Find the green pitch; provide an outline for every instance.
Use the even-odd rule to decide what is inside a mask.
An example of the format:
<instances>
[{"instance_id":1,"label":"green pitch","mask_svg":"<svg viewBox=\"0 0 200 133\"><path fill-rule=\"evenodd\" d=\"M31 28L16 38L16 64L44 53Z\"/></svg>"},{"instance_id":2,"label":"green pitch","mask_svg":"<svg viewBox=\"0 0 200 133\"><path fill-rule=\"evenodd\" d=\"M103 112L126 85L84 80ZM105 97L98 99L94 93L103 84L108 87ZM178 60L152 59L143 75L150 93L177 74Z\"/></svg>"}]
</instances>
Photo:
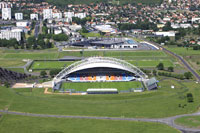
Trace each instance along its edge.
<instances>
[{"instance_id":1,"label":"green pitch","mask_svg":"<svg viewBox=\"0 0 200 133\"><path fill-rule=\"evenodd\" d=\"M89 82L83 83L74 83L70 82L68 83L64 83L62 84L61 89L75 89L77 91L85 91L90 88L99 88L97 89L106 88L115 88L119 90L117 91L124 90L128 90L132 88L141 88L143 87L141 82L135 81L131 82L93 82L89 83L91 82L87 83Z\"/></svg>"}]
</instances>

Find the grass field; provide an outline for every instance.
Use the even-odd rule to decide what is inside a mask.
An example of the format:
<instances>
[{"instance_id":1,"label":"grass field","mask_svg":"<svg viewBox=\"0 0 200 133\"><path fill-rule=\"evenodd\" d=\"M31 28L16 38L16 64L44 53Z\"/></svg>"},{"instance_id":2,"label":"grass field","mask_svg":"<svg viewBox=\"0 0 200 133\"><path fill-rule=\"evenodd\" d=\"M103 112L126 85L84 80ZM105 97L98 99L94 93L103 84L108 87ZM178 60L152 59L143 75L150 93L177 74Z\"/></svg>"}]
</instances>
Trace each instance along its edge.
<instances>
[{"instance_id":1,"label":"grass field","mask_svg":"<svg viewBox=\"0 0 200 133\"><path fill-rule=\"evenodd\" d=\"M84 57L93 56L98 56L115 57L166 57L167 55L161 51L83 51L83 55ZM78 57L82 56L80 52L76 52L72 51L72 52L67 51L65 52L61 52L59 55L59 57L68 56L80 56Z\"/></svg>"},{"instance_id":2,"label":"grass field","mask_svg":"<svg viewBox=\"0 0 200 133\"><path fill-rule=\"evenodd\" d=\"M180 125L182 125L186 127L193 128L199 128L200 130L200 116L185 116L187 117L182 117L175 120L176 123Z\"/></svg>"},{"instance_id":3,"label":"grass field","mask_svg":"<svg viewBox=\"0 0 200 133\"><path fill-rule=\"evenodd\" d=\"M14 59L10 60L7 60L3 59L5 60L0 60L0 67L9 67L18 66L22 66L26 64L26 62L24 62L21 60L12 60Z\"/></svg>"},{"instance_id":4,"label":"grass field","mask_svg":"<svg viewBox=\"0 0 200 133\"><path fill-rule=\"evenodd\" d=\"M113 95L88 95L82 96L60 95L45 95L43 89L34 88L32 92L30 92L30 89L12 89L0 87L0 109L5 109L23 112L37 113L46 114L74 115L95 116L100 116L123 117L134 117L141 118L146 117L151 118L155 118L172 116L180 114L191 113L197 110L199 106L200 96L199 88L200 90L200 85L193 82L179 82L172 80L164 80L158 84L162 87L157 91L147 91L140 93L133 93ZM185 97L188 92L192 93L194 97L194 103L187 103L187 99ZM180 108L178 104L188 104L184 108ZM170 85L174 85L176 89L171 89Z\"/></svg>"},{"instance_id":5,"label":"grass field","mask_svg":"<svg viewBox=\"0 0 200 133\"><path fill-rule=\"evenodd\" d=\"M179 47L170 47L166 48L173 52L179 55L184 56L200 55L200 51L198 50L193 50L193 48L189 48Z\"/></svg>"},{"instance_id":6,"label":"grass field","mask_svg":"<svg viewBox=\"0 0 200 133\"><path fill-rule=\"evenodd\" d=\"M117 91L124 90L128 90L132 88L142 88L142 86L141 82L133 81L135 82L100 82L84 83L63 83L61 87L63 89L75 89L77 91L85 91L90 88L115 88L119 90Z\"/></svg>"},{"instance_id":7,"label":"grass field","mask_svg":"<svg viewBox=\"0 0 200 133\"><path fill-rule=\"evenodd\" d=\"M7 115L2 115L4 116L0 118L0 132L3 133L95 133L127 133L160 133L158 132L167 133L178 133L178 131L166 125L161 124L157 123L137 122L124 121L102 120L79 119L54 118L49 118L29 117L25 116Z\"/></svg>"},{"instance_id":8,"label":"grass field","mask_svg":"<svg viewBox=\"0 0 200 133\"><path fill-rule=\"evenodd\" d=\"M32 70L41 70L45 69L43 70L56 69L60 69L66 67L74 62L70 61L65 62L63 61L64 62L58 61L35 61L31 67Z\"/></svg>"},{"instance_id":9,"label":"grass field","mask_svg":"<svg viewBox=\"0 0 200 133\"><path fill-rule=\"evenodd\" d=\"M100 33L93 33L89 32L91 33L82 33L80 34L86 37L86 38L91 37L101 37Z\"/></svg>"},{"instance_id":10,"label":"grass field","mask_svg":"<svg viewBox=\"0 0 200 133\"><path fill-rule=\"evenodd\" d=\"M32 70L43 70L56 69L60 69L68 66L73 63L75 62L69 61L34 61L34 62L31 67ZM160 63L162 62L163 63L165 67L173 66L175 65L171 62L173 61L167 60L159 60L161 61L157 60L134 60L130 61L127 61L130 63L136 66L141 67L155 67Z\"/></svg>"},{"instance_id":11,"label":"grass field","mask_svg":"<svg viewBox=\"0 0 200 133\"><path fill-rule=\"evenodd\" d=\"M47 53L43 52L45 53L36 53L38 52L34 53L34 52L32 53L7 53L3 55L3 58L6 59L41 59L45 60L50 59L54 59L58 57L58 53L51 53L45 52Z\"/></svg>"}]
</instances>

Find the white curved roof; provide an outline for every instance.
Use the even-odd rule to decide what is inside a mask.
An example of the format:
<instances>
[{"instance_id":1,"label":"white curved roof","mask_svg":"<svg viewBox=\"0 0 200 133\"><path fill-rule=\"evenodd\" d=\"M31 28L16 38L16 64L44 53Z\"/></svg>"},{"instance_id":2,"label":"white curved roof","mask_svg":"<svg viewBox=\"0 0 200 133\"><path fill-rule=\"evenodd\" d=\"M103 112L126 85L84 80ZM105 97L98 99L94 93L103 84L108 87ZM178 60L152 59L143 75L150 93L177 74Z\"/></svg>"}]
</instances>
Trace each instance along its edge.
<instances>
[{"instance_id":1,"label":"white curved roof","mask_svg":"<svg viewBox=\"0 0 200 133\"><path fill-rule=\"evenodd\" d=\"M78 71L87 69L92 68L100 68L98 67L111 68L118 69L126 71L133 73L138 76L145 79L146 77L147 79L147 75L144 73L139 69L133 65L125 61L114 58L106 57L92 57L76 62L62 70L54 79L54 81L58 81L63 79L65 76Z\"/></svg>"}]
</instances>

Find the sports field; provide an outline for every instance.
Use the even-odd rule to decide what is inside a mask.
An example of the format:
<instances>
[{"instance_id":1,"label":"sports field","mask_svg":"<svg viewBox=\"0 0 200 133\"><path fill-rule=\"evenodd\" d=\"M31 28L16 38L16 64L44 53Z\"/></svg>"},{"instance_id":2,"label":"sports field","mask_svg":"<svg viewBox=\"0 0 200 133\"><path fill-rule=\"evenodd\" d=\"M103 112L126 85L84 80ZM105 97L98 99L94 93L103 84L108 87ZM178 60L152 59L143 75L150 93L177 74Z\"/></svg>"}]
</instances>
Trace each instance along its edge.
<instances>
[{"instance_id":1,"label":"sports field","mask_svg":"<svg viewBox=\"0 0 200 133\"><path fill-rule=\"evenodd\" d=\"M61 87L61 89L75 89L77 91L85 91L90 88L99 88L97 89L106 88L115 88L119 90L117 91L124 90L128 90L132 88L141 88L143 87L141 82L135 81L131 82L95 82L87 83L89 82L85 83L73 83L71 82L67 83L63 83Z\"/></svg>"},{"instance_id":2,"label":"sports field","mask_svg":"<svg viewBox=\"0 0 200 133\"><path fill-rule=\"evenodd\" d=\"M8 88L0 87L0 109L7 109L13 111L25 112L45 114L73 115L94 116L101 116L120 117L155 118L172 116L180 114L191 113L196 111L199 106L200 96L199 88L200 90L200 85L193 82L179 82L169 79L171 80L165 80L159 83L159 87L157 91L147 91L140 93L135 93L108 95L88 95L82 96L60 95L50 95L44 94L44 89L40 89L34 88L32 92L28 89L12 89ZM192 93L194 97L194 103L188 103L185 97L188 92ZM186 104L185 108L180 108L178 104ZM175 89L171 89L171 85L175 85Z\"/></svg>"},{"instance_id":3,"label":"sports field","mask_svg":"<svg viewBox=\"0 0 200 133\"><path fill-rule=\"evenodd\" d=\"M186 127L192 128L196 128L200 129L200 116L185 116L187 117L182 117L175 120L176 123L180 125L182 125Z\"/></svg>"},{"instance_id":4,"label":"sports field","mask_svg":"<svg viewBox=\"0 0 200 133\"><path fill-rule=\"evenodd\" d=\"M0 117L0 132L3 133L81 133L103 133L135 133L160 133L158 132L167 133L179 133L178 131L166 125L161 124L157 123L141 122L119 121L107 120L98 120L82 119L78 119L56 118L47 118L31 117L25 116L7 115L3 115L3 117Z\"/></svg>"}]
</instances>

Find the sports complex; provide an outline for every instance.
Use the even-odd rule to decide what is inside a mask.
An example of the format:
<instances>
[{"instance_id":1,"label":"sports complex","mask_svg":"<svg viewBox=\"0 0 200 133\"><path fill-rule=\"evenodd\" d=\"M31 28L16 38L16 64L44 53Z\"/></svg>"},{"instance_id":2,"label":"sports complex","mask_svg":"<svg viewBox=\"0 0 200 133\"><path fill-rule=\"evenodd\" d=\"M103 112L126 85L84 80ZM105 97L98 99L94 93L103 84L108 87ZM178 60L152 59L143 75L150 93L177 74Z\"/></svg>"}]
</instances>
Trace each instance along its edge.
<instances>
[{"instance_id":1,"label":"sports complex","mask_svg":"<svg viewBox=\"0 0 200 133\"><path fill-rule=\"evenodd\" d=\"M192 125L198 124L198 117L190 117L189 115L198 115L200 97L199 84L194 76L192 79L178 79L175 77L169 77L169 74L177 76L182 75L189 70L181 63L178 59L162 50L150 50L96 51L84 51L82 53L76 49L60 52L55 49L39 51L4 50L0 48L1 74L5 75L1 77L1 81L11 81L18 84L18 87L14 86L6 87L3 83L0 89L0 132L57 132L73 132L84 131L88 133L96 132L125 132L129 133L136 132L145 132L153 133L157 132L168 133L178 133L183 130L188 130L177 125L187 124L188 120L192 119ZM177 54L184 50L183 59L190 55L197 57L199 53L190 49L171 48L167 48ZM52 77L49 75L50 71L55 69L60 69L59 73ZM187 102L187 93L193 94L193 102ZM164 70L158 70L156 66L160 63L164 64ZM41 71L46 71L47 75L45 78L40 78ZM174 67L174 72L168 72L168 67ZM200 128L194 126L189 130L197 130ZM156 70L157 74L153 74L153 70ZM166 72L168 75L159 75ZM108 129L106 131L100 129Z\"/></svg>"},{"instance_id":2,"label":"sports complex","mask_svg":"<svg viewBox=\"0 0 200 133\"><path fill-rule=\"evenodd\" d=\"M133 90L136 89L140 89L140 91L143 91L145 87L149 90L155 89L157 88L156 81L155 79L149 80L147 75L138 68L131 64L125 61L114 58L108 57L91 57L78 61L70 65L62 70L53 80L53 88L54 90L58 90L60 89L63 82L115 82L129 82L140 81L144 86L141 88L132 88ZM105 94L118 93L118 91L116 88L112 89L98 88L93 88L95 89L88 88L87 93L92 94L104 93Z\"/></svg>"}]
</instances>

